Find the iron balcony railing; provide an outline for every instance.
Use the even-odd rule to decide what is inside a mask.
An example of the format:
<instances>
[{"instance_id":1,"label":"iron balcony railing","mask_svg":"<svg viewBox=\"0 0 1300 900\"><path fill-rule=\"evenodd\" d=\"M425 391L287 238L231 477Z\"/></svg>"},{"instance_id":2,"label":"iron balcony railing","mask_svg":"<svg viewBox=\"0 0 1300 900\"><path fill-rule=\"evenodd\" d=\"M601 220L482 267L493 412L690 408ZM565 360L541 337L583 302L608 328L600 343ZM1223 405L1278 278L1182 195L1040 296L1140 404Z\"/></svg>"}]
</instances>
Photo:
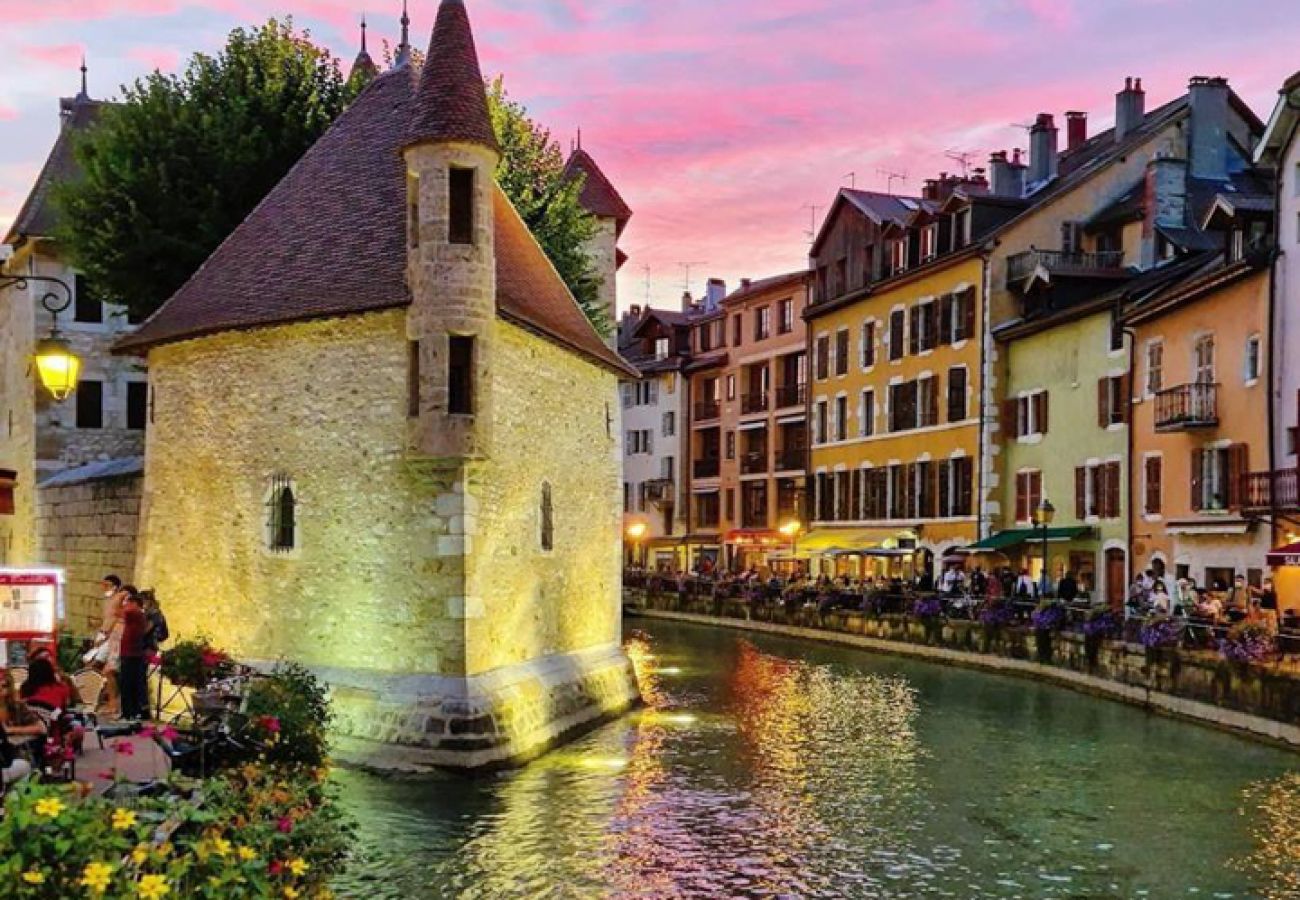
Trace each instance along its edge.
<instances>
[{"instance_id":1,"label":"iron balcony railing","mask_svg":"<svg viewBox=\"0 0 1300 900\"><path fill-rule=\"evenodd\" d=\"M696 460L693 465L694 477L698 479L715 478L719 476L720 472L720 460L717 458L705 458L707 459Z\"/></svg>"},{"instance_id":2,"label":"iron balcony railing","mask_svg":"<svg viewBox=\"0 0 1300 900\"><path fill-rule=\"evenodd\" d=\"M741 475L747 475L762 474L768 472L768 454L763 451L745 453L741 459Z\"/></svg>"},{"instance_id":3,"label":"iron balcony railing","mask_svg":"<svg viewBox=\"0 0 1300 900\"><path fill-rule=\"evenodd\" d=\"M643 488L647 501L652 503L659 504L670 502L674 499L675 485L673 479L662 478L653 480L644 483Z\"/></svg>"},{"instance_id":4,"label":"iron balcony railing","mask_svg":"<svg viewBox=\"0 0 1300 900\"><path fill-rule=\"evenodd\" d=\"M1270 511L1291 512L1300 511L1300 469L1287 469L1268 472L1249 473L1243 477L1242 492L1244 510L1257 513Z\"/></svg>"},{"instance_id":5,"label":"iron balcony railing","mask_svg":"<svg viewBox=\"0 0 1300 900\"><path fill-rule=\"evenodd\" d=\"M695 421L699 422L713 420L718 418L720 414L720 404L716 401L703 401L695 404L694 412L695 416Z\"/></svg>"},{"instance_id":6,"label":"iron balcony railing","mask_svg":"<svg viewBox=\"0 0 1300 900\"><path fill-rule=\"evenodd\" d=\"M1090 252L1033 249L1010 256L1007 263L1007 282L1015 282L1028 277L1041 267L1052 275L1095 277L1107 277L1125 274L1122 251L1108 251Z\"/></svg>"},{"instance_id":7,"label":"iron balcony railing","mask_svg":"<svg viewBox=\"0 0 1300 900\"><path fill-rule=\"evenodd\" d=\"M783 409L793 407L803 407L806 401L807 392L805 383L779 387L776 392L776 409Z\"/></svg>"},{"instance_id":8,"label":"iron balcony railing","mask_svg":"<svg viewBox=\"0 0 1300 900\"><path fill-rule=\"evenodd\" d=\"M784 450L778 453L776 464L777 471L784 472L804 471L806 451L802 448Z\"/></svg>"},{"instance_id":9,"label":"iron balcony railing","mask_svg":"<svg viewBox=\"0 0 1300 900\"><path fill-rule=\"evenodd\" d=\"M1175 431L1218 426L1217 399L1217 385L1208 383L1191 383L1159 391L1155 397L1155 427L1157 431Z\"/></svg>"},{"instance_id":10,"label":"iron balcony railing","mask_svg":"<svg viewBox=\"0 0 1300 900\"><path fill-rule=\"evenodd\" d=\"M757 391L742 395L741 400L741 410L742 414L758 413L768 411L769 397L767 391Z\"/></svg>"}]
</instances>

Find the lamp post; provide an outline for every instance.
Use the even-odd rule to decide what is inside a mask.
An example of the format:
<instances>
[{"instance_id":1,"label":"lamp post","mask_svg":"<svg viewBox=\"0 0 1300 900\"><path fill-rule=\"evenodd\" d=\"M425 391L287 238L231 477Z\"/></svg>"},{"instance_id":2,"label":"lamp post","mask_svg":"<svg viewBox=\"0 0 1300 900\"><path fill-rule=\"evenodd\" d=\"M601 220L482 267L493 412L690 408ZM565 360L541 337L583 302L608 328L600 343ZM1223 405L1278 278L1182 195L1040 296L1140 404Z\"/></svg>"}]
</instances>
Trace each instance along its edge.
<instances>
[{"instance_id":1,"label":"lamp post","mask_svg":"<svg viewBox=\"0 0 1300 900\"><path fill-rule=\"evenodd\" d=\"M1045 598L1049 590L1048 559L1048 531L1055 514L1055 508L1048 499L1044 497L1036 510L1037 525L1042 528L1042 543L1043 557L1041 581L1041 596Z\"/></svg>"},{"instance_id":2,"label":"lamp post","mask_svg":"<svg viewBox=\"0 0 1300 900\"><path fill-rule=\"evenodd\" d=\"M626 535L633 545L634 551L634 562L641 557L641 542L647 534L648 528L645 522L639 521L634 521L629 524L626 529ZM645 568L643 558L641 562L643 568Z\"/></svg>"},{"instance_id":3,"label":"lamp post","mask_svg":"<svg viewBox=\"0 0 1300 900\"><path fill-rule=\"evenodd\" d=\"M797 542L798 536L803 528L802 522L797 519L793 519L780 526L779 530L782 535L790 539L791 547L792 575L797 566Z\"/></svg>"},{"instance_id":4,"label":"lamp post","mask_svg":"<svg viewBox=\"0 0 1300 900\"><path fill-rule=\"evenodd\" d=\"M46 285L61 290L62 296L52 290L46 290L40 301L44 309L52 315L52 324L48 336L37 343L34 356L36 370L42 384L56 402L64 401L76 388L82 361L73 353L69 344L60 334L58 327L58 315L68 309L73 299L72 291L67 284L56 278L35 275L7 276L0 275L0 291L11 286L25 291L31 283Z\"/></svg>"}]
</instances>

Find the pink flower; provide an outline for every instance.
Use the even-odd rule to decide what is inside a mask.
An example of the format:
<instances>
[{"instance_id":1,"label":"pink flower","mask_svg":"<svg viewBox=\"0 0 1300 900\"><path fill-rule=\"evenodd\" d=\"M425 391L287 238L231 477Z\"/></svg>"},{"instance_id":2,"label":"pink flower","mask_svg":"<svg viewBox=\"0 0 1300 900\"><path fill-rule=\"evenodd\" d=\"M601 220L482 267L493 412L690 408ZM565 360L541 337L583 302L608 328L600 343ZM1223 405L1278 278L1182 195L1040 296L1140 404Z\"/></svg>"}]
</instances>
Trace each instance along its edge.
<instances>
[{"instance_id":1,"label":"pink flower","mask_svg":"<svg viewBox=\"0 0 1300 900\"><path fill-rule=\"evenodd\" d=\"M125 756L131 756L134 754L135 750L134 744L126 740L122 740L113 745L115 752Z\"/></svg>"},{"instance_id":2,"label":"pink flower","mask_svg":"<svg viewBox=\"0 0 1300 900\"><path fill-rule=\"evenodd\" d=\"M101 780L112 780L116 778L116 773L112 771L99 771L95 776Z\"/></svg>"},{"instance_id":3,"label":"pink flower","mask_svg":"<svg viewBox=\"0 0 1300 900\"><path fill-rule=\"evenodd\" d=\"M280 720L274 716L262 716L259 721L263 728L270 733L275 734L280 732L281 728Z\"/></svg>"},{"instance_id":4,"label":"pink flower","mask_svg":"<svg viewBox=\"0 0 1300 900\"><path fill-rule=\"evenodd\" d=\"M279 832L287 834L291 832L293 828L292 820L287 816L280 819L277 826Z\"/></svg>"},{"instance_id":5,"label":"pink flower","mask_svg":"<svg viewBox=\"0 0 1300 900\"><path fill-rule=\"evenodd\" d=\"M169 742L175 741L179 734L177 730L169 724L162 729L160 734L163 739Z\"/></svg>"},{"instance_id":6,"label":"pink flower","mask_svg":"<svg viewBox=\"0 0 1300 900\"><path fill-rule=\"evenodd\" d=\"M208 668L215 668L228 661L228 656L223 651L209 649L204 651L201 656L202 665Z\"/></svg>"},{"instance_id":7,"label":"pink flower","mask_svg":"<svg viewBox=\"0 0 1300 900\"><path fill-rule=\"evenodd\" d=\"M150 725L143 727L139 733L140 737L147 740L153 738L156 733L154 726Z\"/></svg>"}]
</instances>

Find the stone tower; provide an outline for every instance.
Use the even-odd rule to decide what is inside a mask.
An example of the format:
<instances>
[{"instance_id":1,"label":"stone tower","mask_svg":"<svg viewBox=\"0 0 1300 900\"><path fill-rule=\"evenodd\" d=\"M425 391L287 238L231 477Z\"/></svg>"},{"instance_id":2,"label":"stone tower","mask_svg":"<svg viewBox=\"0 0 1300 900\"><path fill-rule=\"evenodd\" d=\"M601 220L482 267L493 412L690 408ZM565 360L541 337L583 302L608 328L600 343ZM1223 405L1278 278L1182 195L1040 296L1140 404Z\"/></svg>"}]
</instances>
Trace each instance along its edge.
<instances>
[{"instance_id":1,"label":"stone tower","mask_svg":"<svg viewBox=\"0 0 1300 900\"><path fill-rule=\"evenodd\" d=\"M626 260L626 256L617 244L632 215L630 208L587 150L583 148L579 132L578 140L566 165L566 176L584 178L580 199L582 206L597 220L598 230L588 243L586 250L602 280L599 298L612 326L618 320L616 279L618 271ZM616 346L616 328L612 328L609 338L610 347Z\"/></svg>"},{"instance_id":2,"label":"stone tower","mask_svg":"<svg viewBox=\"0 0 1300 900\"><path fill-rule=\"evenodd\" d=\"M492 350L491 337L495 316L496 276L493 198L494 173L501 154L488 113L487 98L464 0L442 0L425 64L421 74L405 141L408 199L408 282L412 298L407 320L413 382L418 379L418 397L413 396L412 441L415 452L430 459L463 460L484 456L490 443Z\"/></svg>"}]
</instances>

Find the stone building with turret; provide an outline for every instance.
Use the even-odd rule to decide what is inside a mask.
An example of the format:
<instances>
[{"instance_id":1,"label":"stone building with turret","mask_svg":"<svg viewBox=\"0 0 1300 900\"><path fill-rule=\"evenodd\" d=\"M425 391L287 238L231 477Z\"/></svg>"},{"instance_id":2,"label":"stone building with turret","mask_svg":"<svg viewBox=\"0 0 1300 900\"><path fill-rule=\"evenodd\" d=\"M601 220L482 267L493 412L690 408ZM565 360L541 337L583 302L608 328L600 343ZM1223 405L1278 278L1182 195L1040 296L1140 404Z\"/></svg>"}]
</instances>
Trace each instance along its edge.
<instances>
[{"instance_id":1,"label":"stone building with turret","mask_svg":"<svg viewBox=\"0 0 1300 900\"><path fill-rule=\"evenodd\" d=\"M626 708L637 696L620 626L620 380L638 374L602 341L493 177L499 156L465 3L443 0L422 70L399 48L397 67L379 76L186 284L118 350L148 357L154 390L153 423L148 436L138 581L158 589L176 634L206 633L250 661L301 660L330 681L338 715L342 756L389 769L472 768L527 758L576 729Z\"/></svg>"}]
</instances>

